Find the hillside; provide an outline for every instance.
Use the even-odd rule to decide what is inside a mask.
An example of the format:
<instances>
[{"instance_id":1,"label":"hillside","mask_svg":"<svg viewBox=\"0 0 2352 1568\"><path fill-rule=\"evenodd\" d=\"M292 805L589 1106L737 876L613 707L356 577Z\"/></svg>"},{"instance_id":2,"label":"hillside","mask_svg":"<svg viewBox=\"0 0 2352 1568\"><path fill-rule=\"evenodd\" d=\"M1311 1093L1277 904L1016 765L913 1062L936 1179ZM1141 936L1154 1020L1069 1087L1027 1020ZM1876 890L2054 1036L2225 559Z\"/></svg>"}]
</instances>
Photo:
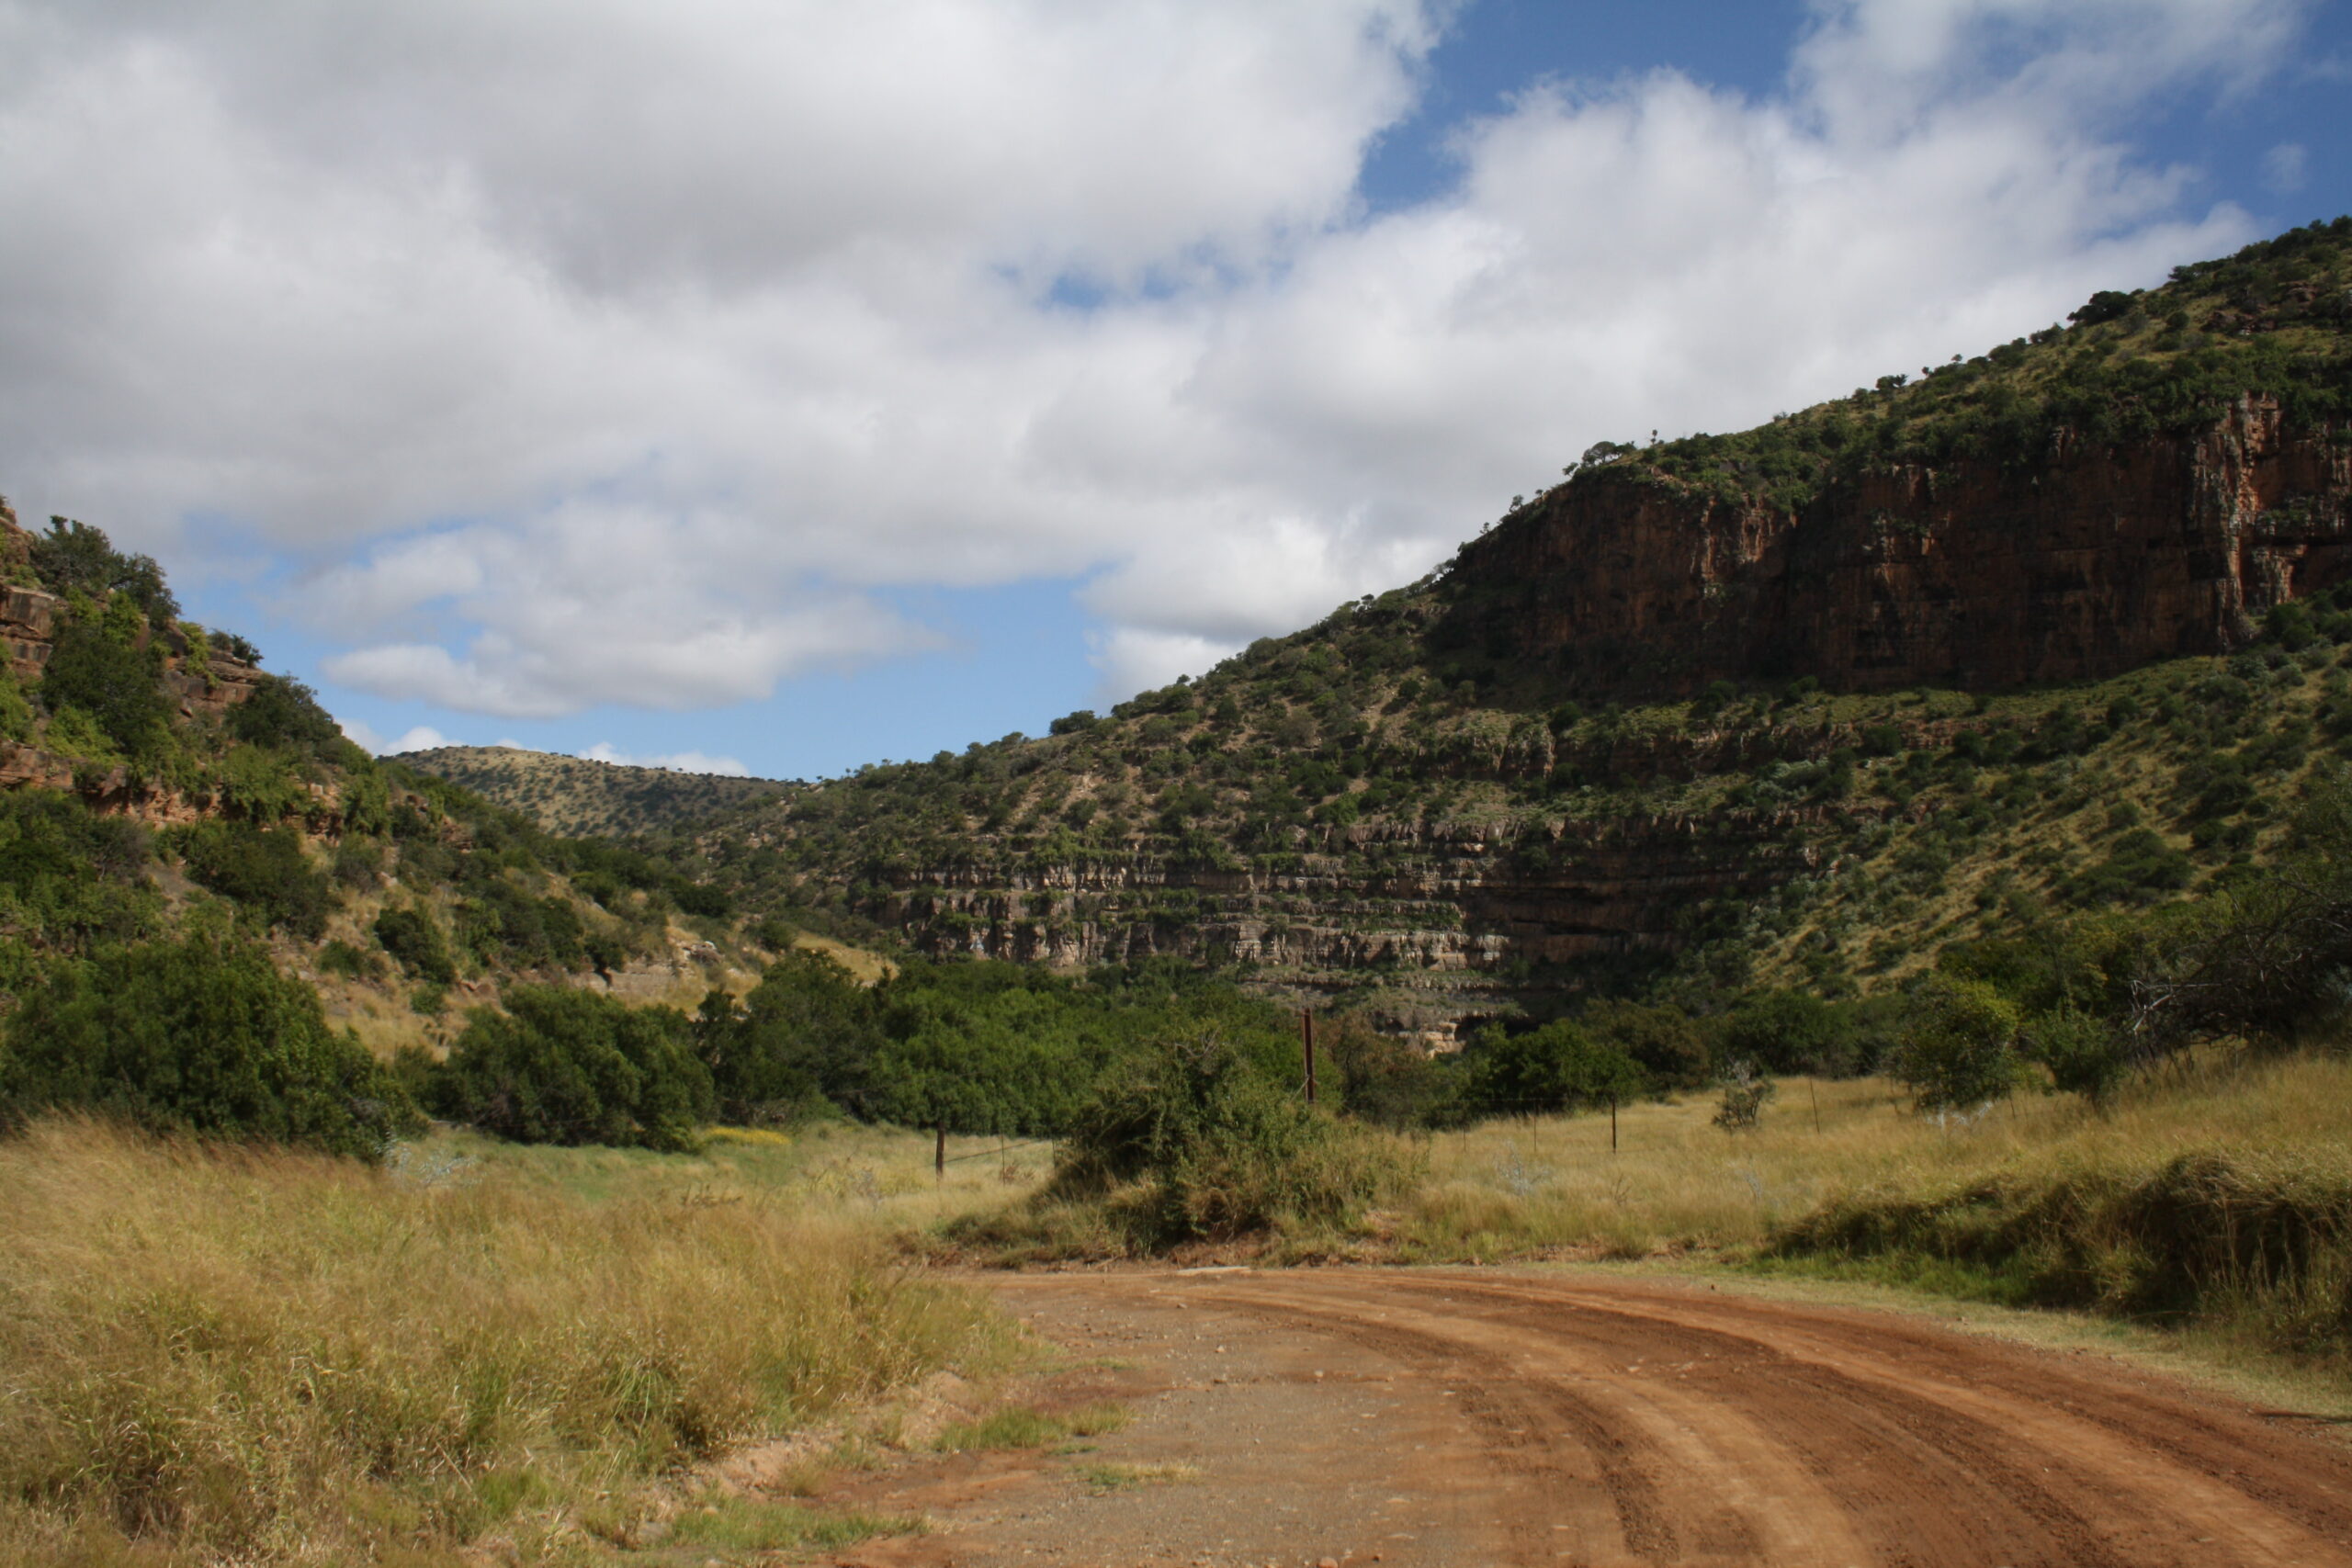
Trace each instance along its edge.
<instances>
[{"instance_id":1,"label":"hillside","mask_svg":"<svg viewBox=\"0 0 2352 1568\"><path fill-rule=\"evenodd\" d=\"M790 787L778 782L619 764L507 747L445 747L405 753L401 760L414 770L450 781L499 807L526 816L546 832L561 836L624 838L677 828L776 795Z\"/></svg>"},{"instance_id":2,"label":"hillside","mask_svg":"<svg viewBox=\"0 0 2352 1568\"><path fill-rule=\"evenodd\" d=\"M2335 760L2348 703L2335 645L2351 627L2331 593L2352 569L2352 220L2337 220L2190 267L2145 294L2101 293L2061 325L1910 380L1903 375L1746 433L1633 447L1604 443L1423 582L1344 605L1311 629L1258 644L1205 675L1021 738L789 791L695 836L715 875L753 906L823 905L895 928L918 948L1075 964L1162 953L1244 965L1272 987L1368 1005L1394 1025L1442 1040L1466 1017L1554 1010L1584 990L1803 981L1835 992L1905 975L1940 943L2037 909L2154 898L2260 862L2299 784Z\"/></svg>"},{"instance_id":3,"label":"hillside","mask_svg":"<svg viewBox=\"0 0 2352 1568\"><path fill-rule=\"evenodd\" d=\"M271 965L320 993L326 1015L379 1054L446 1041L468 1009L518 981L552 982L693 1004L733 941L725 897L643 855L598 844L569 844L446 782L354 747L300 682L263 672L259 654L244 638L185 621L155 562L116 551L102 530L62 519L29 534L0 505L0 1015L40 976L74 972L131 949L220 931L265 948Z\"/></svg>"}]
</instances>

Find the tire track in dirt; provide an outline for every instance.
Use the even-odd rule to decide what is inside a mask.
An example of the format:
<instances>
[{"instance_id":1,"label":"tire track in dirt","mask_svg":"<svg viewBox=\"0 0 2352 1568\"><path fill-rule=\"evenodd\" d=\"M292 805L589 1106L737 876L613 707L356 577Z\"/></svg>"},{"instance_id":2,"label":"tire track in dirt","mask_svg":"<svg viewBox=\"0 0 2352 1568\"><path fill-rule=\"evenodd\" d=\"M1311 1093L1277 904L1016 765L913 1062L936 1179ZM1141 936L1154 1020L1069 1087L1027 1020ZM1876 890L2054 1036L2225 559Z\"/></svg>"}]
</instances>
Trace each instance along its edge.
<instances>
[{"instance_id":1,"label":"tire track in dirt","mask_svg":"<svg viewBox=\"0 0 2352 1568\"><path fill-rule=\"evenodd\" d=\"M1793 1303L1691 1286L1563 1272L1351 1269L1201 1274L1125 1272L980 1279L1050 1338L1133 1356L1141 1418L1105 1452L1194 1466L1198 1484L1146 1497L1087 1498L1046 1459L989 1494L985 1518L935 1487L919 1495L938 1527L920 1545L876 1546L846 1562L1022 1563L1510 1562L1593 1568L2352 1568L2352 1451L2310 1430L2103 1359L2041 1351L1886 1312ZM859 1500L888 1506L893 1482L875 1481Z\"/></svg>"}]
</instances>

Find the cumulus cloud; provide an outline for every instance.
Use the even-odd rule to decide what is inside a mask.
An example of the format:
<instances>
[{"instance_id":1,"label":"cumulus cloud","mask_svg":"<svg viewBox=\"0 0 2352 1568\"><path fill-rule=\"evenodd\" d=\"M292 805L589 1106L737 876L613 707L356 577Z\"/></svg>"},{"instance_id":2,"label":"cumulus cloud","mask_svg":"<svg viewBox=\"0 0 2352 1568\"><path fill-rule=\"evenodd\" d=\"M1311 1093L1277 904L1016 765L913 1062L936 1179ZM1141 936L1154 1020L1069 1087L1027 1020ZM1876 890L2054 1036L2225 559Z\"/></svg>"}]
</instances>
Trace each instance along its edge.
<instances>
[{"instance_id":1,"label":"cumulus cloud","mask_svg":"<svg viewBox=\"0 0 2352 1568\"><path fill-rule=\"evenodd\" d=\"M635 756L622 752L608 742L600 742L577 754L582 759L613 764L650 768L684 773L750 777L748 768L737 758L709 755L696 750L663 755Z\"/></svg>"},{"instance_id":2,"label":"cumulus cloud","mask_svg":"<svg viewBox=\"0 0 2352 1568\"><path fill-rule=\"evenodd\" d=\"M2187 92L2244 93L2278 65L2305 12L2290 0L1821 0L1775 93L1751 98L1670 73L1540 85L1459 134L1460 185L1421 206L1369 218L1354 193L1365 148L1412 109L1418 73L1451 7L1411 0L1141 0L1128 6L734 0L429 0L363 10L257 8L215 0L0 0L11 87L0 117L0 473L27 500L95 518L182 566L185 518L229 519L308 566L296 605L339 649L322 668L344 685L470 712L542 718L610 703L683 710L756 699L790 676L937 646L882 591L1088 574L1105 682L1117 695L1419 572L1594 439L1735 425L2046 323L2087 295L2249 238L2243 213L2188 206L2194 171L2149 166L2117 139L2135 108Z\"/></svg>"},{"instance_id":3,"label":"cumulus cloud","mask_svg":"<svg viewBox=\"0 0 2352 1568\"><path fill-rule=\"evenodd\" d=\"M344 719L339 722L345 736L373 755L383 756L439 748L454 744L447 736L428 726L413 727L396 739L387 739L362 720Z\"/></svg>"}]
</instances>

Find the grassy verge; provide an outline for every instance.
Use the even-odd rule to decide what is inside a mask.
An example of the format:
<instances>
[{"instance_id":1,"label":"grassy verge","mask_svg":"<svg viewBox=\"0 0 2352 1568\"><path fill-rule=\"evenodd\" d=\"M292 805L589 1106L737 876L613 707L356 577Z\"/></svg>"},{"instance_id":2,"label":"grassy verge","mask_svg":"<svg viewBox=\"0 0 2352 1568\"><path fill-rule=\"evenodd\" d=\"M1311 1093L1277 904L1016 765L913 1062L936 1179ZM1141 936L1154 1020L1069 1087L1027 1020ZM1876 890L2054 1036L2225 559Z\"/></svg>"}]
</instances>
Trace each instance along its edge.
<instances>
[{"instance_id":1,"label":"grassy verge","mask_svg":"<svg viewBox=\"0 0 2352 1568\"><path fill-rule=\"evenodd\" d=\"M986 1358L1005 1344L1006 1325L976 1298L894 1267L873 1226L830 1221L786 1201L703 1201L690 1189L594 1201L567 1179L527 1180L489 1160L459 1179L433 1161L376 1172L323 1157L160 1145L87 1123L51 1122L0 1145L0 1562L449 1562L469 1544L523 1561L560 1561L592 1549L598 1520L620 1516L632 1491L736 1447L859 1404L953 1360Z\"/></svg>"},{"instance_id":2,"label":"grassy verge","mask_svg":"<svg viewBox=\"0 0 2352 1568\"><path fill-rule=\"evenodd\" d=\"M1383 1224L1397 1254L1415 1260L1449 1261L1566 1255L1627 1259L1688 1252L1751 1260L1758 1267L1873 1280L1993 1303L2076 1307L2334 1362L2352 1359L2352 1063L2332 1054L2248 1066L2196 1063L2131 1090L2102 1114L2067 1098L2026 1098L1967 1119L1912 1114L1883 1082L1786 1083L1758 1130L1729 1134L1711 1125L1705 1100L1639 1106L1622 1114L1613 1155L1605 1116L1499 1123L1432 1142L1430 1182Z\"/></svg>"}]
</instances>

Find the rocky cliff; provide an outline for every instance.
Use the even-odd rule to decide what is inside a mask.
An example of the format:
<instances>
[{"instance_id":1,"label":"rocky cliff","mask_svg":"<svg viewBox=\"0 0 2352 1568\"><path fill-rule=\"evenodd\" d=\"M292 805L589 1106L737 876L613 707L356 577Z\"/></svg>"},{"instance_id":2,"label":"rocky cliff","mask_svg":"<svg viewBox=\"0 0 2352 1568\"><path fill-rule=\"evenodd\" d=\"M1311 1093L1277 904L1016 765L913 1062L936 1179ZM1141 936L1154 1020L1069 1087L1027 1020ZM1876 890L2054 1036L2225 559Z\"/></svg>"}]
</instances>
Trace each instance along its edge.
<instances>
[{"instance_id":1,"label":"rocky cliff","mask_svg":"<svg viewBox=\"0 0 2352 1568\"><path fill-rule=\"evenodd\" d=\"M1549 664L1567 689L1611 696L1690 694L1711 682L1813 675L1841 689L1892 690L1929 683L1983 687L2102 679L2157 660L2245 647L2271 606L2352 577L2352 451L2330 426L2290 428L2275 398L2245 396L2206 427L2114 446L2060 431L2045 460L2026 470L1990 458L1871 471L1790 509L1720 496L1644 466L1637 457L1560 487L1464 550L1454 573L1464 612L1501 635L1509 656Z\"/></svg>"}]
</instances>

